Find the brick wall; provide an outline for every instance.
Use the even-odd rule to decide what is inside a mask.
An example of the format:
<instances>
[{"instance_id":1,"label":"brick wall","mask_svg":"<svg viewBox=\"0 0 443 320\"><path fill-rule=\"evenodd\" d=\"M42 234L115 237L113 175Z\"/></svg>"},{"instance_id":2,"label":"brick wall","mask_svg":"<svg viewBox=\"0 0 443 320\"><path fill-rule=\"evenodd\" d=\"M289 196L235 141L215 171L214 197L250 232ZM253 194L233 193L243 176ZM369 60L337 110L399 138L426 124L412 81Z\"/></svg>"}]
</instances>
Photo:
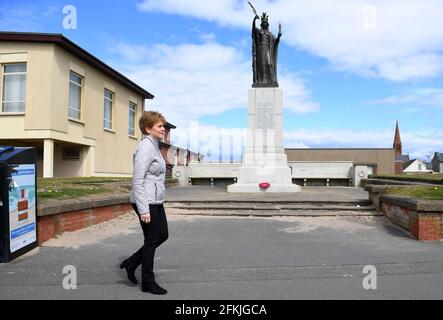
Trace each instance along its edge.
<instances>
[{"instance_id":1,"label":"brick wall","mask_svg":"<svg viewBox=\"0 0 443 320\"><path fill-rule=\"evenodd\" d=\"M121 215L131 212L133 209L130 203L125 204L121 204L75 211L66 212L44 216L37 217L38 221L38 243L39 245L61 233L68 231L73 231L116 218Z\"/></svg>"},{"instance_id":2,"label":"brick wall","mask_svg":"<svg viewBox=\"0 0 443 320\"><path fill-rule=\"evenodd\" d=\"M290 148L285 148L285 152L287 155L287 161L351 161L355 164L366 165L375 165L374 174L395 174L394 149L388 148L371 149L357 148L298 148L294 149Z\"/></svg>"},{"instance_id":3,"label":"brick wall","mask_svg":"<svg viewBox=\"0 0 443 320\"><path fill-rule=\"evenodd\" d=\"M413 236L419 240L428 241L443 240L443 223L442 214L434 213L426 213L418 212L408 208L393 204L382 202L382 211L388 219L389 219L394 223L409 231Z\"/></svg>"},{"instance_id":4,"label":"brick wall","mask_svg":"<svg viewBox=\"0 0 443 320\"><path fill-rule=\"evenodd\" d=\"M412 233L417 236L419 240L439 240L443 238L442 229L442 220L441 215L419 215L417 220L416 219L412 228Z\"/></svg>"},{"instance_id":5,"label":"brick wall","mask_svg":"<svg viewBox=\"0 0 443 320\"><path fill-rule=\"evenodd\" d=\"M382 202L382 210L386 217L390 220L396 224L409 231L411 230L411 221L412 210L410 209ZM412 217L413 220L415 218L413 217Z\"/></svg>"},{"instance_id":6,"label":"brick wall","mask_svg":"<svg viewBox=\"0 0 443 320\"><path fill-rule=\"evenodd\" d=\"M402 174L403 172L403 162L396 161L395 164L395 174Z\"/></svg>"}]
</instances>

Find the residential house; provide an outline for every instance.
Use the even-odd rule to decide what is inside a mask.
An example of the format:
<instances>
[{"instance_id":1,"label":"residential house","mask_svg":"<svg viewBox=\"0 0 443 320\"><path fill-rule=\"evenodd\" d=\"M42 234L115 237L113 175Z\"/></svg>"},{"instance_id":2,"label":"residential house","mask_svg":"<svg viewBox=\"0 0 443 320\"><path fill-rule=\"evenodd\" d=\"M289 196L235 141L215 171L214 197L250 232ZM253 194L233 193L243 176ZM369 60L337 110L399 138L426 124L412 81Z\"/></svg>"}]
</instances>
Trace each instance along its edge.
<instances>
[{"instance_id":1,"label":"residential house","mask_svg":"<svg viewBox=\"0 0 443 320\"><path fill-rule=\"evenodd\" d=\"M404 166L403 173L407 174L416 173L432 173L432 170L427 169L426 163L423 160L419 159L413 159L409 161L405 163L404 162Z\"/></svg>"},{"instance_id":2,"label":"residential house","mask_svg":"<svg viewBox=\"0 0 443 320\"><path fill-rule=\"evenodd\" d=\"M87 176L132 176L132 156L135 146L143 136L138 128L138 120L144 109L144 99L154 99L153 95L126 77L60 34L12 32L0 32L0 145L34 147L38 150L37 173L40 177ZM167 163L169 175L172 165L185 165L192 159L199 159L200 155L185 149L170 145L170 130L174 125L167 123L165 137L161 144L161 149ZM167 160L167 154L173 154L171 158Z\"/></svg>"}]
</instances>

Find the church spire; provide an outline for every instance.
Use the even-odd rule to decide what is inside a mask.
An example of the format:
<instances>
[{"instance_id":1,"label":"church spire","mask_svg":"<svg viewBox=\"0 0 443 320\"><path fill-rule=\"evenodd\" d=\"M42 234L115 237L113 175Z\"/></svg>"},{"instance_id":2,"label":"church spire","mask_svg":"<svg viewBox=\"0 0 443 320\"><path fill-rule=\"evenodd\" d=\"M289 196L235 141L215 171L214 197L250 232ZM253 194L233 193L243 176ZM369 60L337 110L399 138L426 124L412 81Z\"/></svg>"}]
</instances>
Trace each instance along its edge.
<instances>
[{"instance_id":1,"label":"church spire","mask_svg":"<svg viewBox=\"0 0 443 320\"><path fill-rule=\"evenodd\" d=\"M402 145L401 141L399 128L398 121L398 119L396 123L395 135L393 145L394 150L395 148L395 154L397 155L401 155L402 153Z\"/></svg>"}]
</instances>

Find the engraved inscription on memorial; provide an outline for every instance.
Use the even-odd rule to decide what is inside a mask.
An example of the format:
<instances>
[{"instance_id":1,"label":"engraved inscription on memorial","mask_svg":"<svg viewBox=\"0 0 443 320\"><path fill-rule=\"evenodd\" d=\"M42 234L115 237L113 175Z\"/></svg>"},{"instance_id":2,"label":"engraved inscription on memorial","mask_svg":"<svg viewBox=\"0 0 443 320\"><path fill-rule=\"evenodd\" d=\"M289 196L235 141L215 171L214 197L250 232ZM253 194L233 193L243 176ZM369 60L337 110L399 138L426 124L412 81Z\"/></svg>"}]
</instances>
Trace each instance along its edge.
<instances>
[{"instance_id":1,"label":"engraved inscription on memorial","mask_svg":"<svg viewBox=\"0 0 443 320\"><path fill-rule=\"evenodd\" d=\"M256 129L274 129L274 107L273 103L262 103L258 102L256 106Z\"/></svg>"}]
</instances>

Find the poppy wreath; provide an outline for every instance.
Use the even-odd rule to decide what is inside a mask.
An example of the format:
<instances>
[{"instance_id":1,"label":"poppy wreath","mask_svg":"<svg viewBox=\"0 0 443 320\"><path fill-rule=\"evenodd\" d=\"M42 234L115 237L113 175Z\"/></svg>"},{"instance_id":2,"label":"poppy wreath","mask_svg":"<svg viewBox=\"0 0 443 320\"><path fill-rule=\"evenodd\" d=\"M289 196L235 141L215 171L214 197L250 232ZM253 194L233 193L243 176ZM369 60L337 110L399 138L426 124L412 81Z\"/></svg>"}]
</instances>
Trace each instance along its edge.
<instances>
[{"instance_id":1,"label":"poppy wreath","mask_svg":"<svg viewBox=\"0 0 443 320\"><path fill-rule=\"evenodd\" d=\"M270 187L270 184L267 182L263 182L259 184L259 187L263 189L266 189Z\"/></svg>"}]
</instances>

